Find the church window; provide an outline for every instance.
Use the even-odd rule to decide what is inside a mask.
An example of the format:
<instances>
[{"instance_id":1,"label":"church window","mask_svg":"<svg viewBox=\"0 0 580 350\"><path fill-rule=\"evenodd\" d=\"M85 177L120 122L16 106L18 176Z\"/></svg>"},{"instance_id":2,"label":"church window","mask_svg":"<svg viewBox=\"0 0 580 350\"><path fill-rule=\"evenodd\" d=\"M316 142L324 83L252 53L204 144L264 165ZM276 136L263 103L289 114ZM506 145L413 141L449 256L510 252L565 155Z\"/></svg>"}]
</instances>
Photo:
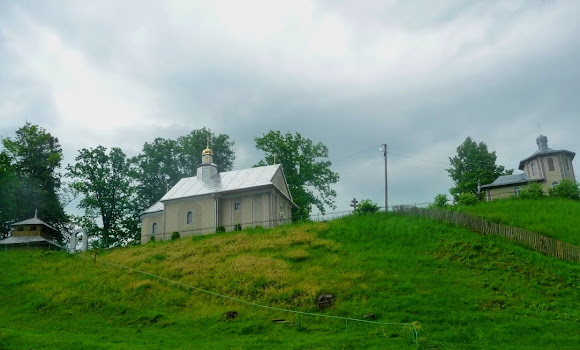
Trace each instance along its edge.
<instances>
[{"instance_id":1,"label":"church window","mask_svg":"<svg viewBox=\"0 0 580 350\"><path fill-rule=\"evenodd\" d=\"M552 188L554 188L559 184L558 181L554 181L552 184Z\"/></svg>"},{"instance_id":2,"label":"church window","mask_svg":"<svg viewBox=\"0 0 580 350\"><path fill-rule=\"evenodd\" d=\"M531 163L531 166L532 176L536 176L537 174L537 167L535 162Z\"/></svg>"},{"instance_id":3,"label":"church window","mask_svg":"<svg viewBox=\"0 0 580 350\"><path fill-rule=\"evenodd\" d=\"M548 158L548 163L549 171L555 171L555 168L553 158Z\"/></svg>"},{"instance_id":4,"label":"church window","mask_svg":"<svg viewBox=\"0 0 580 350\"><path fill-rule=\"evenodd\" d=\"M190 212L187 212L186 219L186 224L189 225L193 223L193 215L192 211L188 211Z\"/></svg>"},{"instance_id":5,"label":"church window","mask_svg":"<svg viewBox=\"0 0 580 350\"><path fill-rule=\"evenodd\" d=\"M240 202L236 202L234 205L234 210L241 210L241 204Z\"/></svg>"},{"instance_id":6,"label":"church window","mask_svg":"<svg viewBox=\"0 0 580 350\"><path fill-rule=\"evenodd\" d=\"M521 189L520 187L514 187L514 194L516 197L520 195Z\"/></svg>"},{"instance_id":7,"label":"church window","mask_svg":"<svg viewBox=\"0 0 580 350\"><path fill-rule=\"evenodd\" d=\"M158 225L157 223L153 223L152 226L152 234L157 234L158 232Z\"/></svg>"}]
</instances>

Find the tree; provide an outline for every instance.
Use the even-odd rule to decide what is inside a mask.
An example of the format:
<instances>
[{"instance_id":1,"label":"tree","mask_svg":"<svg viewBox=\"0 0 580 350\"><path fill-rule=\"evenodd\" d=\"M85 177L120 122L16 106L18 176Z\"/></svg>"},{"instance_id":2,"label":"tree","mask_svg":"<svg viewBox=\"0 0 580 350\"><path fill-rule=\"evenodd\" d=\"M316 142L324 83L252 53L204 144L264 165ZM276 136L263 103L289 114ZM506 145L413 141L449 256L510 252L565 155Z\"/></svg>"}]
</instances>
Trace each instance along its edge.
<instances>
[{"instance_id":1,"label":"tree","mask_svg":"<svg viewBox=\"0 0 580 350\"><path fill-rule=\"evenodd\" d=\"M59 197L61 182L61 175L58 171L62 160L62 149L57 138L53 136L40 126L26 123L23 127L17 130L15 139L7 138L2 140L5 156L15 170L19 185L16 189L14 219L21 220L31 218L37 209L41 219L58 228L62 227L68 220ZM60 235L54 238L62 239Z\"/></svg>"},{"instance_id":2,"label":"tree","mask_svg":"<svg viewBox=\"0 0 580 350\"><path fill-rule=\"evenodd\" d=\"M18 196L17 194L19 187L17 176L16 168L12 165L8 156L5 152L1 152L0 155L0 239L7 237L11 229L11 224L15 222L17 217L17 209L16 205Z\"/></svg>"},{"instance_id":3,"label":"tree","mask_svg":"<svg viewBox=\"0 0 580 350\"><path fill-rule=\"evenodd\" d=\"M496 156L495 152L489 152L485 143L481 142L478 144L469 137L457 148L457 155L449 159L452 167L446 170L456 185L449 190L456 202L459 198L459 195L463 193L471 193L478 196L478 182L482 185L493 182L498 176L512 174L514 170L505 170L504 166L500 166L496 165Z\"/></svg>"},{"instance_id":4,"label":"tree","mask_svg":"<svg viewBox=\"0 0 580 350\"><path fill-rule=\"evenodd\" d=\"M145 209L157 202L167 191L167 190L178 182L182 175L179 169L178 150L177 142L173 140L160 138L156 138L152 143L145 143L141 152L138 156L131 158L131 163L135 165L133 174L138 182L137 193L141 209Z\"/></svg>"},{"instance_id":5,"label":"tree","mask_svg":"<svg viewBox=\"0 0 580 350\"><path fill-rule=\"evenodd\" d=\"M271 131L261 137L255 137L256 148L265 152L265 160L260 161L256 166L261 166L274 163L274 156L282 166L293 199L299 208L292 211L293 218L302 219L309 219L312 205L316 206L321 213L325 213L325 206L335 209L334 200L336 193L330 186L339 181L339 175L330 169L332 163L327 160L316 160L322 158L328 158L328 150L326 146L319 142L315 144L310 140L302 137L300 133L293 135L289 133L282 135L280 131Z\"/></svg>"},{"instance_id":6,"label":"tree","mask_svg":"<svg viewBox=\"0 0 580 350\"><path fill-rule=\"evenodd\" d=\"M207 146L207 139L209 136L209 145L214 153L213 161L218 167L219 171L228 171L232 169L236 157L233 148L235 143L225 134L220 134L216 136L210 129L203 127L203 128L191 131L188 135L178 138L180 172L185 177L196 176L197 167L201 162L201 156L202 152Z\"/></svg>"},{"instance_id":7,"label":"tree","mask_svg":"<svg viewBox=\"0 0 580 350\"><path fill-rule=\"evenodd\" d=\"M131 162L134 166L133 174L138 183L138 196L141 209L145 209L156 202L173 186L182 178L196 175L197 166L201 163L201 153L207 146L207 137L209 137L210 148L214 149L214 162L221 171L227 171L232 169L235 156L233 149L234 142L230 140L228 135L223 134L215 135L210 129L202 128L191 132L187 135L176 140L157 138L151 143L145 143L141 153L137 156L132 158Z\"/></svg>"},{"instance_id":8,"label":"tree","mask_svg":"<svg viewBox=\"0 0 580 350\"><path fill-rule=\"evenodd\" d=\"M549 195L553 196L570 199L578 200L580 197L580 189L578 183L572 180L567 179L563 179L559 184L549 190Z\"/></svg>"},{"instance_id":9,"label":"tree","mask_svg":"<svg viewBox=\"0 0 580 350\"><path fill-rule=\"evenodd\" d=\"M544 195L542 186L537 182L532 182L528 184L528 185L525 189L521 190L519 196L520 199L538 199L543 197Z\"/></svg>"},{"instance_id":10,"label":"tree","mask_svg":"<svg viewBox=\"0 0 580 350\"><path fill-rule=\"evenodd\" d=\"M102 228L92 224L91 232L100 235L102 240L101 244L106 247L117 244L122 245L135 242L139 239L137 210L133 204L135 199L135 187L130 176L130 166L123 151L119 148L112 148L108 153L106 148L101 145L96 148L79 150L79 154L75 159L77 164L67 167L68 175L72 180L71 186L76 192L83 195L79 207L84 209L86 216L92 218L99 217L102 221Z\"/></svg>"},{"instance_id":11,"label":"tree","mask_svg":"<svg viewBox=\"0 0 580 350\"><path fill-rule=\"evenodd\" d=\"M359 215L370 214L372 214L378 212L379 208L377 204L372 201L368 199L363 199L360 203L356 208L354 212Z\"/></svg>"},{"instance_id":12,"label":"tree","mask_svg":"<svg viewBox=\"0 0 580 350\"><path fill-rule=\"evenodd\" d=\"M479 201L475 194L468 192L464 192L459 195L457 202L458 205L465 206L471 206L477 204Z\"/></svg>"},{"instance_id":13,"label":"tree","mask_svg":"<svg viewBox=\"0 0 580 350\"><path fill-rule=\"evenodd\" d=\"M447 196L444 194L437 194L434 199L434 203L430 206L433 208L443 209L448 207L448 203L447 205L448 200Z\"/></svg>"}]
</instances>

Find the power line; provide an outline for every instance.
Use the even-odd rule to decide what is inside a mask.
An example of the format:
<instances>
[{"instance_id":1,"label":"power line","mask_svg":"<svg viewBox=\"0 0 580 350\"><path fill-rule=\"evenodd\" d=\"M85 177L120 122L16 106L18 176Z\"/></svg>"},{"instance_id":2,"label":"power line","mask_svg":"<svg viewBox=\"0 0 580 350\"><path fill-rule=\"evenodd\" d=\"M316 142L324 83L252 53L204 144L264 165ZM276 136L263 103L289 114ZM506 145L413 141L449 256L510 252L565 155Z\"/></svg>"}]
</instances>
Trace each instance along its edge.
<instances>
[{"instance_id":1,"label":"power line","mask_svg":"<svg viewBox=\"0 0 580 350\"><path fill-rule=\"evenodd\" d=\"M372 145L374 146L370 146L364 149L350 154L339 158L330 159L331 162L334 163L339 162L352 157L359 154L366 152L374 148L378 149L379 148L383 145Z\"/></svg>"},{"instance_id":2,"label":"power line","mask_svg":"<svg viewBox=\"0 0 580 350\"><path fill-rule=\"evenodd\" d=\"M407 158L419 161L427 162L435 164L447 166L451 166L451 164L449 163L444 163L428 160L417 158L405 155L394 153L389 151L388 153L397 156Z\"/></svg>"},{"instance_id":3,"label":"power line","mask_svg":"<svg viewBox=\"0 0 580 350\"><path fill-rule=\"evenodd\" d=\"M99 259L98 261L108 265L123 269L161 280L165 282L196 291L220 298L220 305L224 299L251 306L254 308L259 308L288 313L295 314L297 315L297 323L300 327L300 315L322 318L345 320L348 329L348 322L355 322L388 326L396 325L409 327L412 331L413 340L417 347L419 346L418 339L418 331L414 323L384 322L374 321L331 315L315 313L305 312L293 310L264 305L211 291L180 282L172 279L150 273L123 265ZM96 263L96 254L94 262Z\"/></svg>"}]
</instances>

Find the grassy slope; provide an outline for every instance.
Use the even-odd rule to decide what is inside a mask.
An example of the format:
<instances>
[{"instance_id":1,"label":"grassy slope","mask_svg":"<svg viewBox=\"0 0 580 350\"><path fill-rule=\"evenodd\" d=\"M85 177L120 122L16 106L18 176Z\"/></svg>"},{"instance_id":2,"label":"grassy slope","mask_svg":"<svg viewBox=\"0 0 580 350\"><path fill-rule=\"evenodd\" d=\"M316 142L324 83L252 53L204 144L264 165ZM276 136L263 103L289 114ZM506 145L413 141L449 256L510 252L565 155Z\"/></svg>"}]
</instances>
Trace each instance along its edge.
<instances>
[{"instance_id":1,"label":"grassy slope","mask_svg":"<svg viewBox=\"0 0 580 350\"><path fill-rule=\"evenodd\" d=\"M336 305L325 313L357 318L372 311L383 322L420 322L421 347L432 349L543 349L547 348L574 349L580 347L580 266L533 253L495 237L483 237L465 230L433 222L401 217L387 217L383 214L361 218L351 217L324 224L292 226L271 230L259 230L185 239L117 250L100 255L99 259L120 263L196 286L269 305L306 311L315 311L313 300L319 291L330 291L337 295ZM264 311L253 313L251 308L229 303L220 306L217 299L162 283L147 277L98 264L94 268L87 256L69 256L64 253L9 252L0 252L0 293L3 302L0 308L0 348L70 349L179 348L373 348L414 349L409 330L399 326L352 325L348 332L343 322L302 317L302 328L295 325L295 316ZM238 310L239 318L225 322L221 317L226 310ZM272 318L286 318L290 323L273 325Z\"/></svg>"},{"instance_id":2,"label":"grassy slope","mask_svg":"<svg viewBox=\"0 0 580 350\"><path fill-rule=\"evenodd\" d=\"M541 199L531 200L508 199L489 202L483 202L475 206L463 208L468 212L475 215L482 216L493 221L509 225L520 227L558 239L568 243L580 246L580 201L546 197Z\"/></svg>"}]
</instances>

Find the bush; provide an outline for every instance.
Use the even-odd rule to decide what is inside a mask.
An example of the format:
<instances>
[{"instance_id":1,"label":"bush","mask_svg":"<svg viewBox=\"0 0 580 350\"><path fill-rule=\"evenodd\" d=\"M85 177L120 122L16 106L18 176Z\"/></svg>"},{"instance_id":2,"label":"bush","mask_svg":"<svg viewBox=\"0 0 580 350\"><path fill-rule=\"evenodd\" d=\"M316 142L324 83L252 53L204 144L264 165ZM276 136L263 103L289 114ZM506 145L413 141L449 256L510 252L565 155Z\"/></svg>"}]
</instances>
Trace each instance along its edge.
<instances>
[{"instance_id":1,"label":"bush","mask_svg":"<svg viewBox=\"0 0 580 350\"><path fill-rule=\"evenodd\" d=\"M471 193L462 193L459 197L457 203L457 204L465 206L471 206L477 204L479 201L475 194Z\"/></svg>"},{"instance_id":2,"label":"bush","mask_svg":"<svg viewBox=\"0 0 580 350\"><path fill-rule=\"evenodd\" d=\"M173 232L171 238L172 240L179 239L180 237L180 233L178 232Z\"/></svg>"},{"instance_id":3,"label":"bush","mask_svg":"<svg viewBox=\"0 0 580 350\"><path fill-rule=\"evenodd\" d=\"M357 214L361 215L366 214L371 214L375 213L379 210L379 206L371 200L365 199L360 202L360 203L356 208L354 212Z\"/></svg>"},{"instance_id":4,"label":"bush","mask_svg":"<svg viewBox=\"0 0 580 350\"><path fill-rule=\"evenodd\" d=\"M151 236L149 241L152 242L154 242L156 239L156 237L152 235L153 236Z\"/></svg>"},{"instance_id":5,"label":"bush","mask_svg":"<svg viewBox=\"0 0 580 350\"><path fill-rule=\"evenodd\" d=\"M448 207L448 203L447 205L448 200L447 196L444 194L437 194L434 199L434 203L429 207L434 208L438 208L442 209Z\"/></svg>"},{"instance_id":6,"label":"bush","mask_svg":"<svg viewBox=\"0 0 580 350\"><path fill-rule=\"evenodd\" d=\"M242 229L242 228L241 224L235 224L234 229L234 231L241 231Z\"/></svg>"},{"instance_id":7,"label":"bush","mask_svg":"<svg viewBox=\"0 0 580 350\"><path fill-rule=\"evenodd\" d=\"M225 232L226 232L226 230L224 226L219 226L217 227L216 228L216 233Z\"/></svg>"},{"instance_id":8,"label":"bush","mask_svg":"<svg viewBox=\"0 0 580 350\"><path fill-rule=\"evenodd\" d=\"M521 191L520 190L519 198L524 199L538 199L543 197L544 193L541 185L537 182L533 182L528 184L526 188Z\"/></svg>"},{"instance_id":9,"label":"bush","mask_svg":"<svg viewBox=\"0 0 580 350\"><path fill-rule=\"evenodd\" d=\"M578 185L575 181L564 179L555 187L550 189L549 192L550 196L554 196L563 198L579 200L580 196L580 189Z\"/></svg>"}]
</instances>

